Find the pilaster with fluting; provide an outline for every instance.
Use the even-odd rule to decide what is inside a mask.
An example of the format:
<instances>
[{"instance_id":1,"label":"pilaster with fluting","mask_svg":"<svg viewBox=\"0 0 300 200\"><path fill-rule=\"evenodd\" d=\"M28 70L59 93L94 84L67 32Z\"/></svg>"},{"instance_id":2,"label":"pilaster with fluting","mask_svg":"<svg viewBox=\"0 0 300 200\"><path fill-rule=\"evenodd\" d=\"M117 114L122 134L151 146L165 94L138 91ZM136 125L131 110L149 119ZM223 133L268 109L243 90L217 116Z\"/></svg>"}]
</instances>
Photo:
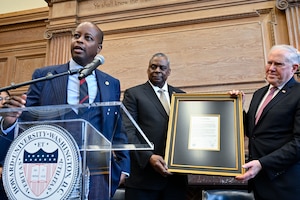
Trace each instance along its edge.
<instances>
[{"instance_id":1,"label":"pilaster with fluting","mask_svg":"<svg viewBox=\"0 0 300 200\"><path fill-rule=\"evenodd\" d=\"M298 49L300 49L300 1L298 0L277 0L276 3L276 7L280 10L285 12L287 24L290 45L292 45Z\"/></svg>"},{"instance_id":2,"label":"pilaster with fluting","mask_svg":"<svg viewBox=\"0 0 300 200\"><path fill-rule=\"evenodd\" d=\"M71 38L74 30L77 24L78 6L78 0L44 0L48 3L49 9L49 15L47 27L43 38L48 39L47 48L46 65L61 64L67 62L71 58L70 51Z\"/></svg>"}]
</instances>

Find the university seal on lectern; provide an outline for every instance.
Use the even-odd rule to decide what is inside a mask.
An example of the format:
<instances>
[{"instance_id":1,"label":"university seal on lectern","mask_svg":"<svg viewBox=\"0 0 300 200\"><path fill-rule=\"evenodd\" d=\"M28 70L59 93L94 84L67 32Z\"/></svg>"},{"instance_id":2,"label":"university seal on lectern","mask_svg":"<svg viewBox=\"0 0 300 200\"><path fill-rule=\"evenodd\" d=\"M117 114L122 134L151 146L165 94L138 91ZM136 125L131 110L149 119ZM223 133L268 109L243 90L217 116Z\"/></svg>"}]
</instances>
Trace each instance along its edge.
<instances>
[{"instance_id":1,"label":"university seal on lectern","mask_svg":"<svg viewBox=\"0 0 300 200\"><path fill-rule=\"evenodd\" d=\"M77 144L69 132L59 126L53 125L38 125L27 129L14 140L10 147L5 160L3 171L3 179L4 187L9 198L13 200L24 200L51 199L55 200L64 199L80 199L81 177L81 168L80 153Z\"/></svg>"}]
</instances>

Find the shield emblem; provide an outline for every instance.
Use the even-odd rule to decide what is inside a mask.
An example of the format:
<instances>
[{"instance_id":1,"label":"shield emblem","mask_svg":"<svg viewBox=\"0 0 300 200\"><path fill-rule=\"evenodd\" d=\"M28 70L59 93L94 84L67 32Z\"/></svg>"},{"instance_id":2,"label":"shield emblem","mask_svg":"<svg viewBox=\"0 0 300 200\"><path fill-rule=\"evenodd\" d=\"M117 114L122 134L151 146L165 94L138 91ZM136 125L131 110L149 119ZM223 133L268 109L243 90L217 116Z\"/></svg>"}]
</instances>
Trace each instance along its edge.
<instances>
[{"instance_id":1,"label":"shield emblem","mask_svg":"<svg viewBox=\"0 0 300 200\"><path fill-rule=\"evenodd\" d=\"M37 198L38 197L43 193L48 186L54 175L57 167L58 157L58 149L50 153L45 152L43 149L39 149L38 151L34 153L30 153L25 150L24 153L23 160L23 164L24 174L26 178L27 183L33 194L35 194Z\"/></svg>"}]
</instances>

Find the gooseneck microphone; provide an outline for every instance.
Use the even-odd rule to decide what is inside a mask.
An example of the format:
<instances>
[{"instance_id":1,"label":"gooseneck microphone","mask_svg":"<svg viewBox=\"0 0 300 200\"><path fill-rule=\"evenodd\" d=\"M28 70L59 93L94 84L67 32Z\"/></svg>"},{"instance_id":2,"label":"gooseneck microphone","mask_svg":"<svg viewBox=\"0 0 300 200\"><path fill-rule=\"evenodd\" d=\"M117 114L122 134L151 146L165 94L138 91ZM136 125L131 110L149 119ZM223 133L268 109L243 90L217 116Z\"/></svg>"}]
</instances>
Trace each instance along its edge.
<instances>
[{"instance_id":1,"label":"gooseneck microphone","mask_svg":"<svg viewBox=\"0 0 300 200\"><path fill-rule=\"evenodd\" d=\"M88 76L100 65L104 64L105 59L104 58L102 55L97 55L92 62L88 64L79 71L79 74L78 79L80 80Z\"/></svg>"}]
</instances>

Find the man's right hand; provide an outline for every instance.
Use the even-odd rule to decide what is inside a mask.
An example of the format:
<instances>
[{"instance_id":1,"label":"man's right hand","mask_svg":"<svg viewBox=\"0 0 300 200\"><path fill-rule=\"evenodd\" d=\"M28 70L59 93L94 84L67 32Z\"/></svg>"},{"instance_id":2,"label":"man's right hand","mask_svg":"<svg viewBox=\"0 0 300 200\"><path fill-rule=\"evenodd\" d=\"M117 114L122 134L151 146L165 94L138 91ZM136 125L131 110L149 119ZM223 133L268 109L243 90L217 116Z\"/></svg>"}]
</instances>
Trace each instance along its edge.
<instances>
[{"instance_id":1,"label":"man's right hand","mask_svg":"<svg viewBox=\"0 0 300 200\"><path fill-rule=\"evenodd\" d=\"M172 175L172 173L168 171L168 168L165 161L164 160L160 155L157 155L153 154L150 158L149 162L150 162L151 165L155 170L156 171L161 174L161 175L165 177L169 175Z\"/></svg>"},{"instance_id":2,"label":"man's right hand","mask_svg":"<svg viewBox=\"0 0 300 200\"><path fill-rule=\"evenodd\" d=\"M24 94L20 96L11 96L9 100L7 100L3 106L3 108L24 108L26 103L27 95ZM9 127L13 124L14 124L17 119L22 113L21 111L19 112L14 112L6 113L2 113L3 120L4 120L2 125L3 125L4 130L5 129Z\"/></svg>"}]
</instances>

